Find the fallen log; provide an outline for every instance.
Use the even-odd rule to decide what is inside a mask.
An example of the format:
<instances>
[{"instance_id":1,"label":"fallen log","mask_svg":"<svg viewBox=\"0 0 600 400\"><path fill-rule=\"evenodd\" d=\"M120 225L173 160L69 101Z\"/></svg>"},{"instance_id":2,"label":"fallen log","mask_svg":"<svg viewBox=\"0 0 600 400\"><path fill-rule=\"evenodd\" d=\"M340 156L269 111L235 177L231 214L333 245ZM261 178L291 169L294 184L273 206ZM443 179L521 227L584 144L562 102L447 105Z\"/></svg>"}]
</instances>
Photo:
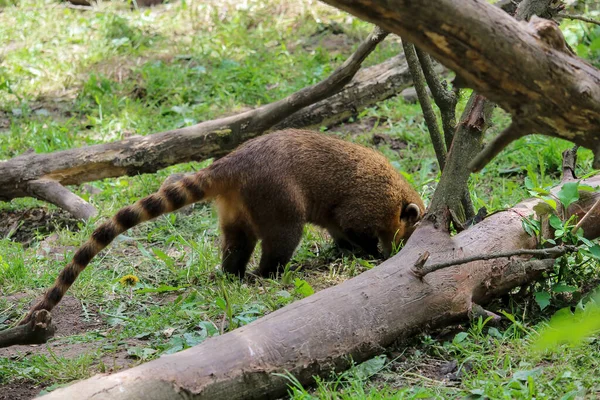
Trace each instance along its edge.
<instances>
[{"instance_id":1,"label":"fallen log","mask_svg":"<svg viewBox=\"0 0 600 400\"><path fill-rule=\"evenodd\" d=\"M451 260L461 260L469 256L536 248L537 239L526 234L522 227L522 218L533 213L533 207L541 200L529 199L510 209L492 215L478 224L452 237L428 219L416 230L400 253L377 267L339 285L322 291L278 310L248 325L221 336L209 338L202 344L173 355L168 355L134 368L111 375L98 375L69 387L57 390L42 398L50 400L67 398L90 399L243 399L274 398L285 395L288 381L277 373L291 372L302 384L310 383L315 375L322 375L348 367L351 359L358 362L368 359L399 338L405 338L427 327L441 326L466 317L471 311L481 313L481 305L516 287L539 279L542 273L553 268L553 259L535 260L520 256L480 260L444 268L420 277L412 271L425 251L430 254L425 264L437 264ZM581 218L600 198L600 193L588 193L583 200L568 209ZM600 185L600 175L583 182L591 185Z\"/></svg>"},{"instance_id":2,"label":"fallen log","mask_svg":"<svg viewBox=\"0 0 600 400\"><path fill-rule=\"evenodd\" d=\"M519 22L500 9L485 1L461 0L321 0L373 23L410 41L433 56L440 62L454 71L465 82L479 93L508 111L513 116L513 125L494 140L472 163L472 168L478 170L512 141L531 133L539 133L566 139L592 150L595 154L594 168L600 167L600 71L570 51L557 25L552 21L533 16L529 23Z\"/></svg>"},{"instance_id":3,"label":"fallen log","mask_svg":"<svg viewBox=\"0 0 600 400\"><path fill-rule=\"evenodd\" d=\"M153 172L175 164L223 156L245 141L272 129L311 127L336 124L356 114L366 107L393 96L410 86L412 82L403 57L399 56L357 72L363 60L386 35L377 29L361 45L357 51L327 79L276 102L234 116L203 122L197 125L141 137L132 137L121 141L46 154L25 154L0 163L0 202L20 197L34 197L51 202L69 211L76 217L86 219L95 214L96 210L88 203L66 189L63 185L75 185L99 179Z\"/></svg>"}]
</instances>

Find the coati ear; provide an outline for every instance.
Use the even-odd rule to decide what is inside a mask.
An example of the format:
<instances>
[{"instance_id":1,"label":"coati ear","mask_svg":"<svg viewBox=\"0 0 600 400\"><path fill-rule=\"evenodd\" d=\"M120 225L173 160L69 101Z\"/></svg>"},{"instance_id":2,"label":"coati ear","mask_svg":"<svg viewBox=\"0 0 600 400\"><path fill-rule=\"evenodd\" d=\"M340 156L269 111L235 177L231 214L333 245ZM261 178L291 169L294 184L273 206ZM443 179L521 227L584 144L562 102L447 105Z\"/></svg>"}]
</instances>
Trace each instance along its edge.
<instances>
[{"instance_id":1,"label":"coati ear","mask_svg":"<svg viewBox=\"0 0 600 400\"><path fill-rule=\"evenodd\" d=\"M421 211L418 205L414 203L409 203L404 209L401 215L401 218L406 220L410 222L411 223L415 223L420 220L421 216Z\"/></svg>"}]
</instances>

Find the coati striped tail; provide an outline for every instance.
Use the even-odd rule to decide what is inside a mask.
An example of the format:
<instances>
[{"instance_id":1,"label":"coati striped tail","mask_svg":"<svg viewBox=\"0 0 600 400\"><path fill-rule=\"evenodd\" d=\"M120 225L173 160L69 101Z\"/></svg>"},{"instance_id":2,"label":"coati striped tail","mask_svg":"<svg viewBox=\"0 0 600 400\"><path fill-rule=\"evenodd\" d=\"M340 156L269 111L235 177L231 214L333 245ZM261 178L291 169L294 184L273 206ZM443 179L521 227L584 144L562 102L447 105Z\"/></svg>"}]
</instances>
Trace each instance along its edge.
<instances>
[{"instance_id":1,"label":"coati striped tail","mask_svg":"<svg viewBox=\"0 0 600 400\"><path fill-rule=\"evenodd\" d=\"M92 234L90 238L75 253L71 262L61 271L54 284L46 293L43 299L32 308L27 315L20 323L20 325L26 324L31 318L34 312L42 309L50 311L59 303L64 295L80 274L97 254L106 247L120 234L141 223L201 200L205 197L204 184L204 171L200 171L193 175L189 175L174 183L164 186L156 193L150 195L120 210L109 220L100 225Z\"/></svg>"}]
</instances>

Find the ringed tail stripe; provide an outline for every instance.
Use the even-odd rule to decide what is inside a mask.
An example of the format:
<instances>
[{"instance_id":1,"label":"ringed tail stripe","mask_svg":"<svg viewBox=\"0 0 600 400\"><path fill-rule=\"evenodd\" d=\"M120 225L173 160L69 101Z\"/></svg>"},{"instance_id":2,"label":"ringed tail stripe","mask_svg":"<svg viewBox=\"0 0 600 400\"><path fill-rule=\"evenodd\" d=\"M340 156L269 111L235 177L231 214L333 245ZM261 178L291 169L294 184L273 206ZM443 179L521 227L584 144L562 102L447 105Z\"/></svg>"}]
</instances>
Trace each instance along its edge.
<instances>
[{"instance_id":1,"label":"ringed tail stripe","mask_svg":"<svg viewBox=\"0 0 600 400\"><path fill-rule=\"evenodd\" d=\"M179 181L163 187L157 192L139 200L134 204L120 209L113 217L96 228L89 239L76 251L71 262L61 271L54 284L46 293L43 299L32 308L27 315L19 324L23 325L31 319L33 312L44 309L50 311L58 304L64 295L80 274L97 254L106 247L120 234L141 223L159 216L168 212L176 210L186 205L202 200L205 194L201 186L202 177L200 172L193 175L186 176Z\"/></svg>"}]
</instances>

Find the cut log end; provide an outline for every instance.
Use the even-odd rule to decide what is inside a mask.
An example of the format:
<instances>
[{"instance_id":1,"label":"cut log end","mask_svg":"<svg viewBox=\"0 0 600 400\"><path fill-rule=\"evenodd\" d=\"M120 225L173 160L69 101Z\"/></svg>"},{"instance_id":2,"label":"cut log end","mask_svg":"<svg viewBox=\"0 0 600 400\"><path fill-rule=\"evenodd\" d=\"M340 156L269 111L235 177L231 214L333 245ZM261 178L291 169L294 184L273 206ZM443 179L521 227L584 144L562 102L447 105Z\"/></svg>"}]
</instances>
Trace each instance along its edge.
<instances>
[{"instance_id":1,"label":"cut log end","mask_svg":"<svg viewBox=\"0 0 600 400\"><path fill-rule=\"evenodd\" d=\"M52 318L51 313L45 310L35 311L32 319L26 324L17 326L0 332L0 348L15 345L40 344L46 343L55 333L55 327L52 323Z\"/></svg>"}]
</instances>

